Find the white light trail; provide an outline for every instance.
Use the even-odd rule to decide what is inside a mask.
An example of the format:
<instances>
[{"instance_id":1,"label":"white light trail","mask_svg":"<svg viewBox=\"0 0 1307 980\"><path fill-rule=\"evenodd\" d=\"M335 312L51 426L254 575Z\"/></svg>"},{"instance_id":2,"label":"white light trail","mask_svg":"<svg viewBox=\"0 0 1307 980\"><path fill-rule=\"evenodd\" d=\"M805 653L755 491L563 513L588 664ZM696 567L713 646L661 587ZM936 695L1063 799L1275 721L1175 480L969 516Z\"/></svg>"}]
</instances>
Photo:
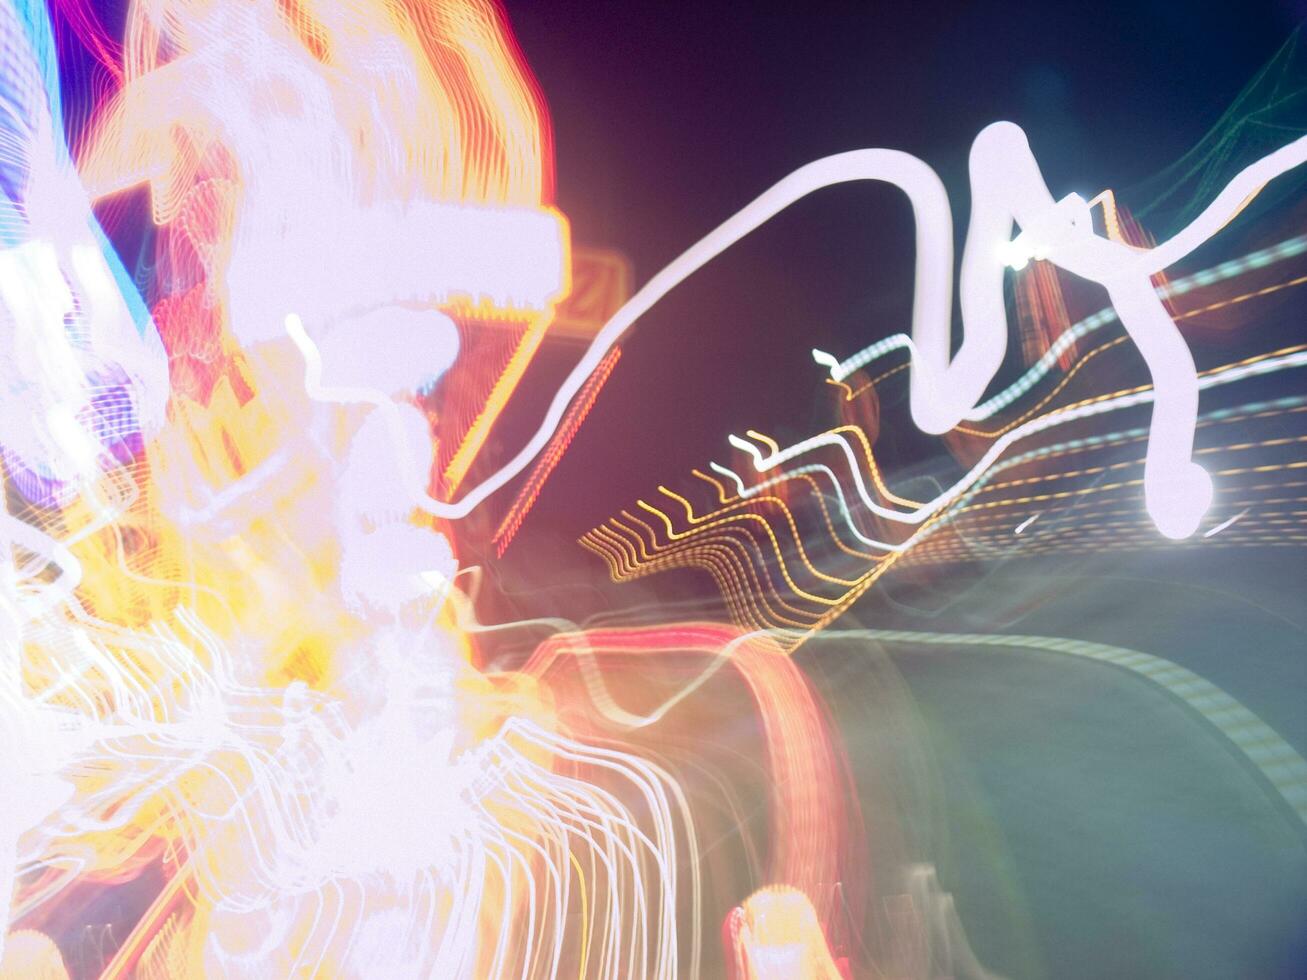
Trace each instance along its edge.
<instances>
[{"instance_id":1,"label":"white light trail","mask_svg":"<svg viewBox=\"0 0 1307 980\"><path fill-rule=\"evenodd\" d=\"M1044 182L1023 131L1015 124L999 121L978 134L970 155L972 210L961 266L959 293L965 332L957 354L950 353L953 285L952 221L947 194L935 171L911 154L881 149L858 150L823 158L800 168L754 200L660 271L608 321L556 394L539 429L511 461L456 502L426 501L424 507L437 518L459 519L520 472L548 443L573 397L624 332L680 282L789 205L821 187L872 179L895 184L909 197L916 223L916 262L911 339L912 365L910 409L918 427L932 435L948 432L973 411L1002 362L1009 335L1002 284L1012 248L1038 253L1068 272L1105 286L1118 316L1146 362L1157 390L1146 459L1145 501L1155 524L1166 537L1183 538L1193 533L1212 500L1211 478L1192 460L1193 430L1197 415L1197 375L1190 352L1151 284L1151 276L1174 264L1219 232L1267 182L1307 160L1307 136L1275 151L1238 173L1191 224L1153 249L1137 249L1095 234L1087 202L1074 195L1055 201ZM828 366L833 357L816 350L813 357ZM884 342L890 350L905 343L896 337Z\"/></svg>"}]
</instances>

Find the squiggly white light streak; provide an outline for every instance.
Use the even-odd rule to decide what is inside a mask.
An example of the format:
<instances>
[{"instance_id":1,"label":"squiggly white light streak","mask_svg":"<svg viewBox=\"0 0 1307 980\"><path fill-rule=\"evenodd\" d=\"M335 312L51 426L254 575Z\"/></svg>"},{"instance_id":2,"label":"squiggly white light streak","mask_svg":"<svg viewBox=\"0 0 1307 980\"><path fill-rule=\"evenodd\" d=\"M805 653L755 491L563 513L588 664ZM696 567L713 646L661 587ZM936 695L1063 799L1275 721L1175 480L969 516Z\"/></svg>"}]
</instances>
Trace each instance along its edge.
<instances>
[{"instance_id":1,"label":"squiggly white light streak","mask_svg":"<svg viewBox=\"0 0 1307 980\"><path fill-rule=\"evenodd\" d=\"M1162 534L1179 539L1191 535L1211 502L1211 480L1191 459L1198 386L1192 357L1151 284L1151 276L1171 266L1216 234L1266 182L1307 160L1307 137L1273 152L1237 174L1196 219L1169 240L1151 249L1136 249L1095 235L1086 202L1074 196L1055 202L1044 183L1023 131L1012 123L994 123L979 134L971 152L972 210L961 270L960 297L964 327L962 347L951 355L952 225L947 195L936 173L912 155L890 150L859 150L824 158L802 167L754 200L655 275L603 328L555 396L538 431L510 462L456 502L429 501L424 506L437 517L458 519L519 473L547 444L574 395L625 330L681 281L792 203L822 187L860 180L886 181L900 187L910 199L916 221L916 273L913 304L911 408L917 427L934 434L947 432L973 411L1001 364L1009 335L1002 289L1014 222L1023 229L1019 241L1068 271L1106 287L1118 315L1146 361L1157 389L1146 463L1145 496L1149 511ZM828 364L833 358L816 351L817 360ZM891 337L885 349L904 344Z\"/></svg>"}]
</instances>

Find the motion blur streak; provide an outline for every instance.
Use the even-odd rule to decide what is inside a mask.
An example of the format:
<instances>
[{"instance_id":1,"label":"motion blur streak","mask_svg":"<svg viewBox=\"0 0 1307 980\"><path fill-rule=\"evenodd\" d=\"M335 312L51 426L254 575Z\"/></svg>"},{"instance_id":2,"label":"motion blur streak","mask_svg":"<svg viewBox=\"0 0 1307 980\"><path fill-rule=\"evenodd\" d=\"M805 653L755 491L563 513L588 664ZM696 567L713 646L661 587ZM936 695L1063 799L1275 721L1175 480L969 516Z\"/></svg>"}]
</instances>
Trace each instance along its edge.
<instances>
[{"instance_id":1,"label":"motion blur streak","mask_svg":"<svg viewBox=\"0 0 1307 980\"><path fill-rule=\"evenodd\" d=\"M0 529L0 977L500 977L989 978L913 827L915 779L861 772L850 757L820 643L855 643L859 670L884 646L1006 647L1117 667L1167 693L1227 742L1300 824L1307 821L1307 763L1257 710L1169 658L1068 638L830 627L883 577L1016 556L1153 548L1163 537L1195 549L1302 544L1305 398L1288 388L1307 362L1301 343L1240 352L1199 368L1181 327L1292 295L1307 239L1281 230L1194 274L1159 279L1238 216L1263 186L1307 160L1307 137L1242 166L1181 230L1157 244L1114 194L1054 199L1021 129L1003 121L983 129L970 151L972 211L958 279L963 345L951 351L954 263L950 200L934 169L900 150L860 149L804 165L706 235L630 297L621 256L578 247L555 203L549 114L498 6L488 0L130 0L119 39L103 26L120 11L81 0L0 0L0 451L7 502ZM756 429L725 440L733 452L582 536L618 583L677 568L707 575L718 591L687 611L656 602L609 615L518 619L482 594L610 376L624 367L624 333L679 283L782 210L822 187L872 179L903 189L914 210L916 254L911 327L842 361L816 350L835 421L788 446ZM952 452L952 462L904 477L876 441L899 420L879 395L906 381L909 420ZM534 402L521 388L565 337L587 344ZM586 254L610 278L588 318L567 313ZM1105 289L1109 306L1085 317L1069 291L1070 277ZM1012 281L1023 362L1015 380L1004 374ZM860 371L903 349L908 360L869 378ZM903 737L893 747L911 769L916 743Z\"/></svg>"},{"instance_id":2,"label":"motion blur streak","mask_svg":"<svg viewBox=\"0 0 1307 980\"><path fill-rule=\"evenodd\" d=\"M414 502L451 491L476 457L569 286L567 223L551 207L551 151L543 107L494 7L483 3L181 3L130 5L120 58L71 159L64 146L54 45L44 9L28 2L4 3L6 239L0 270L8 349L18 354L3 389L6 474L26 499L6 514L1 760L10 790L0 823L0 882L13 931L3 970L61 972L86 894L104 891L129 908L102 975L343 976L695 976L676 940L688 815L666 773L628 752L570 736L540 685L526 674L481 675L445 607L457 566L447 532L413 516ZM90 211L125 235L144 183L150 206L143 302ZM459 360L463 410L428 419L424 401ZM95 10L71 8L83 31L96 32ZM299 382L309 351L318 401ZM430 430L441 427L439 469Z\"/></svg>"}]
</instances>

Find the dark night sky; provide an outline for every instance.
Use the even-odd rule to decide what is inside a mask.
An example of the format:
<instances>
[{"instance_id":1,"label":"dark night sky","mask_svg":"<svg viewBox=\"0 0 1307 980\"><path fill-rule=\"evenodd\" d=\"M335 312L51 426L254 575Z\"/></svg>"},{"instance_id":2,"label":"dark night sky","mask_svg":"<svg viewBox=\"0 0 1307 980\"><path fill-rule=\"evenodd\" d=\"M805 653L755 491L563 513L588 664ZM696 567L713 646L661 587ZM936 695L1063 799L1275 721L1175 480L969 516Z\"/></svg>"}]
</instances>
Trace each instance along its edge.
<instances>
[{"instance_id":1,"label":"dark night sky","mask_svg":"<svg viewBox=\"0 0 1307 980\"><path fill-rule=\"evenodd\" d=\"M1126 191L1194 146L1300 19L1293 3L1179 3L1157 0L1118 3L818 4L551 1L506 3L510 21L551 107L556 152L558 204L571 218L576 241L620 248L634 261L637 284L789 170L825 154L871 145L907 149L936 167L950 189L959 232L966 227L966 154L972 137L987 123L1006 117L1024 126L1054 194ZM537 505L522 540L574 536L710 459L725 461L725 435L753 427L780 437L810 434L821 379L807 352L816 345L843 356L881 336L906 329L911 286L911 225L907 205L894 189L857 185L818 192L718 259L642 320L589 420Z\"/></svg>"}]
</instances>

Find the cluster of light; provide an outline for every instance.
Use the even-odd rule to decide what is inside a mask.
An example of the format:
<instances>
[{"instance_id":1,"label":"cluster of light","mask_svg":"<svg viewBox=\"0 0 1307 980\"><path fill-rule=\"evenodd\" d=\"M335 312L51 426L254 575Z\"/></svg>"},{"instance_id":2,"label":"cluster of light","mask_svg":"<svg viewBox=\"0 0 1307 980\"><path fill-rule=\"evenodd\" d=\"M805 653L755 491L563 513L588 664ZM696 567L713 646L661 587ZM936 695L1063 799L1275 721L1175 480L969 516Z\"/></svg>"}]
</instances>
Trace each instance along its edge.
<instances>
[{"instance_id":1,"label":"cluster of light","mask_svg":"<svg viewBox=\"0 0 1307 980\"><path fill-rule=\"evenodd\" d=\"M445 490L469 467L569 286L567 224L550 206L550 150L542 106L493 6L480 2L212 4L187 0L130 6L120 63L101 45L115 70L73 157L64 149L53 38L43 6L22 0L1 5L8 108L4 155L6 248L0 252L0 309L12 365L3 379L3 443L8 480L27 498L6 511L1 606L8 626L0 672L0 761L10 791L0 809L0 939L15 926L2 970L42 968L66 976L58 943L28 929L73 889L113 887L162 872L166 883L105 966L105 976L434 975L694 976L675 929L688 830L669 777L636 755L572 736L529 674L481 674L447 604L458 568L448 530L419 515L437 477L430 422L419 401L479 352L463 348L464 322L500 320L517 336L486 382L475 417L454 433ZM95 200L108 218L145 182L154 221L143 304L91 212ZM81 32L95 34L95 12L72 8Z\"/></svg>"},{"instance_id":2,"label":"cluster of light","mask_svg":"<svg viewBox=\"0 0 1307 980\"><path fill-rule=\"evenodd\" d=\"M965 337L952 354L953 242L949 197L934 170L908 153L868 148L815 161L782 180L659 272L599 328L524 446L490 471L488 438L571 287L569 226L552 205L551 145L543 103L491 0L164 0L130 3L121 45L100 29L93 5L60 2L61 15L101 68L86 120L66 125L50 16L37 0L0 0L0 344L0 443L8 496L0 536L0 972L66 977L58 911L94 888L141 892L103 976L696 977L708 914L724 925L724 965L741 978L843 978L859 955L861 922L879 908L863 858L859 806L821 698L790 653L897 564L946 555L973 530L975 551L1044 542L1059 525L1056 500L1140 485L1157 528L1178 539L1199 527L1213 491L1192 447L1200 426L1301 411L1301 399L1198 414L1198 391L1307 365L1301 345L1199 372L1164 301L1306 253L1303 236L1158 287L1152 279L1212 237L1264 183L1307 159L1303 139L1241 171L1185 230L1157 246L1132 245L1112 197L1053 199L1021 130L1007 122L985 128L971 150L972 214L958 282ZM879 470L867 432L849 423L787 447L756 431L730 441L761 479L712 463L710 510L668 488L583 538L620 581L672 566L707 569L736 622L581 629L564 620L480 624L454 524L535 463L491 540L503 553L617 361L624 332L685 278L798 199L830 184L887 181L907 193L917 222L912 331L878 341L844 362L814 351L838 384L893 350L909 351L912 420L926 432L979 441L961 477L924 502L898 494ZM658 741L669 718L729 682L748 705L765 776L766 845L757 856L732 790L720 788L751 866L706 908L705 858L683 782L700 777ZM1131 652L1030 636L1002 643L1093 659L1146 676L1215 725L1303 817L1307 764L1234 698L1172 664ZM982 403L1009 343L1004 277L1055 267L1106 287L1112 308L1058 330L1016 383ZM984 974L928 869L913 870L904 897L916 944L882 963L890 975ZM1153 382L1066 402L1068 382L1131 339ZM484 664L477 641L499 631L544 629L551 634L506 670ZM1040 445L1059 426L1151 407L1151 424ZM131 211L149 201L136 279L125 270L104 228L132 237ZM1060 365L1065 376L1037 405L993 432L972 428L1017 402ZM1259 531L1248 506L1207 530L1219 543ZM984 645L998 639L870 632L864 640ZM1127 334L1074 359L1076 341L1117 320ZM811 493L828 539L809 535L797 493ZM1102 462L1090 454L1144 443L1144 457ZM1061 486L1091 471L1112 480L1087 489ZM1109 235L1095 234L1089 212L1102 205ZM639 672L650 665L672 677L663 688ZM1294 444L1284 435L1229 451ZM1067 457L1073 469L1027 472Z\"/></svg>"}]
</instances>

